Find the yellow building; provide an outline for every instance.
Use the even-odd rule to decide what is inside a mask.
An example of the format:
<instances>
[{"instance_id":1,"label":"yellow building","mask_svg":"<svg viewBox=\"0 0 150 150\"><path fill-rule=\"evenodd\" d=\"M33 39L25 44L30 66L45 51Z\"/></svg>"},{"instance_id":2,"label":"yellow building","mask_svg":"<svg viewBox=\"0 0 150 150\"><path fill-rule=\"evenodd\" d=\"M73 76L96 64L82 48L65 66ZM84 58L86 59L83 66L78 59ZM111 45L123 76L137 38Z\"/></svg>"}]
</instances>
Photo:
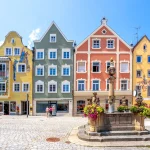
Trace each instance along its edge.
<instances>
[{"instance_id":1,"label":"yellow building","mask_svg":"<svg viewBox=\"0 0 150 150\"><path fill-rule=\"evenodd\" d=\"M144 99L144 103L145 102L149 104L150 104L150 41L147 36L143 36L140 41L136 44L133 50L133 92L133 103L135 103L135 99L136 95L140 92Z\"/></svg>"},{"instance_id":2,"label":"yellow building","mask_svg":"<svg viewBox=\"0 0 150 150\"><path fill-rule=\"evenodd\" d=\"M22 37L16 32L15 31L11 31L6 35L4 43L0 47L0 114L6 114L4 115L15 114L27 114L28 111L32 116L32 54L33 56L32 51L22 44ZM27 101L29 102L27 105Z\"/></svg>"}]
</instances>

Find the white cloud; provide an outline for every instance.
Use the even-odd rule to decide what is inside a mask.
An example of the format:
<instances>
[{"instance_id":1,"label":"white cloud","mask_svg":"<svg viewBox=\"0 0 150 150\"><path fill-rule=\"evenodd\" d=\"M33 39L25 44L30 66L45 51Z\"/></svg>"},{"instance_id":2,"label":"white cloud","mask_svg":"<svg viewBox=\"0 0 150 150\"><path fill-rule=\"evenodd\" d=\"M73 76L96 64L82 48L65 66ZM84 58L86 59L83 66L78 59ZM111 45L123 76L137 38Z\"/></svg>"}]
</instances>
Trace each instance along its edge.
<instances>
[{"instance_id":1,"label":"white cloud","mask_svg":"<svg viewBox=\"0 0 150 150\"><path fill-rule=\"evenodd\" d=\"M5 41L0 41L0 47L4 42Z\"/></svg>"},{"instance_id":2,"label":"white cloud","mask_svg":"<svg viewBox=\"0 0 150 150\"><path fill-rule=\"evenodd\" d=\"M39 38L40 28L36 28L38 29L33 30L29 36L28 44L28 48L30 48L30 50L33 43L33 41L38 39Z\"/></svg>"}]
</instances>

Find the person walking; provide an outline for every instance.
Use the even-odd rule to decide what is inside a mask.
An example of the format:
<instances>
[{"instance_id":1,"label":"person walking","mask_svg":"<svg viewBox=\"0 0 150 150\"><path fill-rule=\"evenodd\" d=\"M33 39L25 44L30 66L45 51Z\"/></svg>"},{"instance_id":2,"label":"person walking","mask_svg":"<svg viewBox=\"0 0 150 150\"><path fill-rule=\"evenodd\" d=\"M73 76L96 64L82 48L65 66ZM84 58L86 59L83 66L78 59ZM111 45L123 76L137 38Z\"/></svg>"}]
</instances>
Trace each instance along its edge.
<instances>
[{"instance_id":1,"label":"person walking","mask_svg":"<svg viewBox=\"0 0 150 150\"><path fill-rule=\"evenodd\" d=\"M48 119L49 113L49 109L47 105L46 110L46 115Z\"/></svg>"}]
</instances>

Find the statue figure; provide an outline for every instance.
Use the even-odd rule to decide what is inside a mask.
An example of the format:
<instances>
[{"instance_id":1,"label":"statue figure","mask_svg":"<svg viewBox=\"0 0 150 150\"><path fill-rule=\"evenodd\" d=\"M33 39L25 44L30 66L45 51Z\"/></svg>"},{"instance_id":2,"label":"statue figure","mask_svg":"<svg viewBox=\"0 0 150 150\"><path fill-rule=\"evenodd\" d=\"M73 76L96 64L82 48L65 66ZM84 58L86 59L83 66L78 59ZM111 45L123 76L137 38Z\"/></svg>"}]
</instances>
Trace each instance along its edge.
<instances>
[{"instance_id":1,"label":"statue figure","mask_svg":"<svg viewBox=\"0 0 150 150\"><path fill-rule=\"evenodd\" d=\"M140 106L142 105L143 97L142 98L141 93L138 93L138 95L136 99L137 105Z\"/></svg>"},{"instance_id":2,"label":"statue figure","mask_svg":"<svg viewBox=\"0 0 150 150\"><path fill-rule=\"evenodd\" d=\"M123 106L127 106L126 103L127 100L124 95L121 100Z\"/></svg>"},{"instance_id":3,"label":"statue figure","mask_svg":"<svg viewBox=\"0 0 150 150\"><path fill-rule=\"evenodd\" d=\"M92 99L87 99L88 103L88 105L92 105Z\"/></svg>"},{"instance_id":4,"label":"statue figure","mask_svg":"<svg viewBox=\"0 0 150 150\"><path fill-rule=\"evenodd\" d=\"M21 53L19 62L24 62L25 60L25 53L24 48L22 48L22 52Z\"/></svg>"},{"instance_id":5,"label":"statue figure","mask_svg":"<svg viewBox=\"0 0 150 150\"><path fill-rule=\"evenodd\" d=\"M92 99L87 99L88 103L88 105L90 105L94 104L99 105L100 100L98 100L100 99L96 97L97 93L95 92L94 92L92 97L90 98Z\"/></svg>"}]
</instances>

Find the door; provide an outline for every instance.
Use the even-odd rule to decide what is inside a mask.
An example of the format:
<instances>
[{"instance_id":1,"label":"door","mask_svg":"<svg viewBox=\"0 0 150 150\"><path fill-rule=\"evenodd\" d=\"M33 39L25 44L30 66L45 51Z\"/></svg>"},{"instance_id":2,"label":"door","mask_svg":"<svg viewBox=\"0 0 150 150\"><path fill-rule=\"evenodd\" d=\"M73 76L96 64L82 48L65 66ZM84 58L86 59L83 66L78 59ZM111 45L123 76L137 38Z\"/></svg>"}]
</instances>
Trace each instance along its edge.
<instances>
[{"instance_id":1,"label":"door","mask_svg":"<svg viewBox=\"0 0 150 150\"><path fill-rule=\"evenodd\" d=\"M4 112L4 102L0 102L0 114L3 114Z\"/></svg>"},{"instance_id":2,"label":"door","mask_svg":"<svg viewBox=\"0 0 150 150\"><path fill-rule=\"evenodd\" d=\"M22 113L20 114L25 115L27 114L27 101L22 101L21 104L21 111ZM28 104L28 115L29 113L29 102Z\"/></svg>"},{"instance_id":3,"label":"door","mask_svg":"<svg viewBox=\"0 0 150 150\"><path fill-rule=\"evenodd\" d=\"M4 115L9 115L9 102L5 101L4 104Z\"/></svg>"},{"instance_id":4,"label":"door","mask_svg":"<svg viewBox=\"0 0 150 150\"><path fill-rule=\"evenodd\" d=\"M57 107L56 102L55 104L51 104L52 110L52 116L56 116L57 109L56 105Z\"/></svg>"}]
</instances>

